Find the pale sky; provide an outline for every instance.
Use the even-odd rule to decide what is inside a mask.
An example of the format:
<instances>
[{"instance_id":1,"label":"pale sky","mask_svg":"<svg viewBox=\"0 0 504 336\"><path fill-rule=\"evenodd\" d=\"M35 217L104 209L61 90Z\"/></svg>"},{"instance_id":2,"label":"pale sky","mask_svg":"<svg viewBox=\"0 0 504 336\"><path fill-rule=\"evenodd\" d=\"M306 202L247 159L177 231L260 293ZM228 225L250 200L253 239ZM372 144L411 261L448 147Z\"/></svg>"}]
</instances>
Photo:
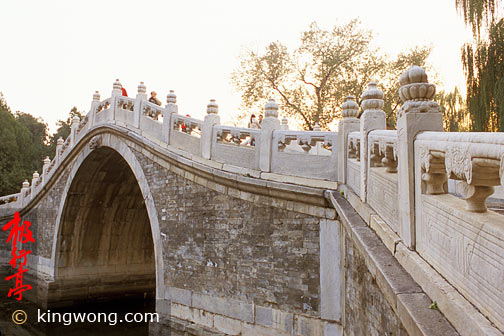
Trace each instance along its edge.
<instances>
[{"instance_id":1,"label":"pale sky","mask_svg":"<svg viewBox=\"0 0 504 336\"><path fill-rule=\"evenodd\" d=\"M131 98L135 96L139 82L144 80L148 92L155 89L164 104L169 89L175 90L180 113L200 118L204 116L207 103L211 97L217 100L222 122L229 121L240 105L240 96L230 84L230 74L239 64L238 56L246 49L261 51L269 42L279 40L292 50L298 45L300 34L315 20L321 28L328 29L358 16L365 28L371 29L375 35L374 45L393 56L416 45L430 45L434 48L429 60L440 74L446 89L464 85L460 56L461 45L471 37L455 9L455 0L425 0L421 2L405 0L371 1L367 0L335 1L312 0L308 1L130 1L67 1L3 1L0 6L1 18L0 89L13 111L20 110L44 119L53 131L57 119L65 119L73 106L88 112L94 90L99 90L102 99L109 97L114 79L119 78Z\"/></svg>"}]
</instances>

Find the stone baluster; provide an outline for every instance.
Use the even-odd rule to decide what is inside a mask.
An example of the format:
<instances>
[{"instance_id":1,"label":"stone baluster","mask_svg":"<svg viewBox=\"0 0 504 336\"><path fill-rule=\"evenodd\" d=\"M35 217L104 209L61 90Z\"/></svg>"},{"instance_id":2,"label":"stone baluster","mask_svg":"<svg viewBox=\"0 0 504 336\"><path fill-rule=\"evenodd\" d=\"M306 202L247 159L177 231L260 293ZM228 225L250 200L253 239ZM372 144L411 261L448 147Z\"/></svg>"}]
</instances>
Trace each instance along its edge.
<instances>
[{"instance_id":1,"label":"stone baluster","mask_svg":"<svg viewBox=\"0 0 504 336\"><path fill-rule=\"evenodd\" d=\"M31 187L31 198L32 200L35 194L35 189L37 182L39 179L39 175L37 171L36 170L33 174L32 178Z\"/></svg>"},{"instance_id":2,"label":"stone baluster","mask_svg":"<svg viewBox=\"0 0 504 336\"><path fill-rule=\"evenodd\" d=\"M432 101L435 93L435 85L428 83L427 75L422 67L412 66L401 75L399 80L400 84L399 95L401 99L404 103L397 113L397 120L398 142L397 146L398 164L398 191L400 235L404 243L411 249L415 249L415 165L414 140L416 135L422 131L443 131L443 116L440 107L436 102Z\"/></svg>"},{"instance_id":3,"label":"stone baluster","mask_svg":"<svg viewBox=\"0 0 504 336\"><path fill-rule=\"evenodd\" d=\"M22 187L20 191L20 203L21 207L25 206L28 202L25 202L25 194L30 188L29 182L26 180L22 183Z\"/></svg>"},{"instance_id":4,"label":"stone baluster","mask_svg":"<svg viewBox=\"0 0 504 336\"><path fill-rule=\"evenodd\" d=\"M64 144L64 141L62 137L60 136L57 141L55 157L57 161L55 162L59 163L61 160L61 154L62 148Z\"/></svg>"},{"instance_id":5,"label":"stone baluster","mask_svg":"<svg viewBox=\"0 0 504 336\"><path fill-rule=\"evenodd\" d=\"M207 107L207 114L204 119L201 132L201 153L203 158L207 159L211 159L211 153L213 137L213 133L214 125L220 125L220 118L218 114L218 106L214 99L211 99Z\"/></svg>"},{"instance_id":6,"label":"stone baluster","mask_svg":"<svg viewBox=\"0 0 504 336\"><path fill-rule=\"evenodd\" d=\"M377 83L373 81L369 82L367 90L362 94L361 99L362 99L361 106L364 111L360 119L360 197L363 202L365 202L367 197L367 182L370 165L370 147L368 144L368 140L369 132L373 131L373 130L386 129L386 117L385 113L382 109L384 105L383 96L384 98L383 92L377 88Z\"/></svg>"},{"instance_id":7,"label":"stone baluster","mask_svg":"<svg viewBox=\"0 0 504 336\"><path fill-rule=\"evenodd\" d=\"M94 95L93 93L93 97L89 114L90 118L89 123L90 121L90 129L95 123L95 118L97 109L100 104L100 95L98 91L95 91Z\"/></svg>"},{"instance_id":8,"label":"stone baluster","mask_svg":"<svg viewBox=\"0 0 504 336\"><path fill-rule=\"evenodd\" d=\"M75 145L77 138L77 129L80 122L80 118L76 115L72 118L71 129L71 135L70 133L71 138L71 142L70 146L72 147Z\"/></svg>"},{"instance_id":9,"label":"stone baluster","mask_svg":"<svg viewBox=\"0 0 504 336\"><path fill-rule=\"evenodd\" d=\"M339 153L338 166L338 182L346 185L348 152L347 150L348 146L348 133L360 130L359 129L359 119L357 118L359 114L359 106L355 101L353 96L347 96L344 103L342 105L342 119L339 123L338 128L338 137L337 152Z\"/></svg>"},{"instance_id":10,"label":"stone baluster","mask_svg":"<svg viewBox=\"0 0 504 336\"><path fill-rule=\"evenodd\" d=\"M170 143L170 135L172 131L172 115L178 113L178 107L176 103L176 96L174 90L170 90L169 94L167 96L167 103L163 111L163 139L167 145Z\"/></svg>"},{"instance_id":11,"label":"stone baluster","mask_svg":"<svg viewBox=\"0 0 504 336\"><path fill-rule=\"evenodd\" d=\"M116 79L116 80L113 84L113 88L110 100L110 107L112 110L112 120L116 120L116 115L118 99L122 96L122 85L119 80L120 79Z\"/></svg>"},{"instance_id":12,"label":"stone baluster","mask_svg":"<svg viewBox=\"0 0 504 336\"><path fill-rule=\"evenodd\" d=\"M43 159L42 176L42 181L45 183L47 181L48 169L51 161L47 155L46 158Z\"/></svg>"},{"instance_id":13,"label":"stone baluster","mask_svg":"<svg viewBox=\"0 0 504 336\"><path fill-rule=\"evenodd\" d=\"M140 123L142 112L142 108L144 103L147 99L146 88L144 82L140 82L140 84L138 85L136 98L134 106L134 124L133 122L134 127L139 128L140 128Z\"/></svg>"},{"instance_id":14,"label":"stone baluster","mask_svg":"<svg viewBox=\"0 0 504 336\"><path fill-rule=\"evenodd\" d=\"M288 120L287 115L286 117L285 114L281 120L281 130L289 130Z\"/></svg>"},{"instance_id":15,"label":"stone baluster","mask_svg":"<svg viewBox=\"0 0 504 336\"><path fill-rule=\"evenodd\" d=\"M272 145L273 135L274 130L280 129L280 121L278 118L278 111L279 107L277 103L273 99L269 99L268 103L266 103L264 108L265 112L265 117L262 122L261 126L260 143L259 166L261 171L266 172L270 172L271 168Z\"/></svg>"}]
</instances>

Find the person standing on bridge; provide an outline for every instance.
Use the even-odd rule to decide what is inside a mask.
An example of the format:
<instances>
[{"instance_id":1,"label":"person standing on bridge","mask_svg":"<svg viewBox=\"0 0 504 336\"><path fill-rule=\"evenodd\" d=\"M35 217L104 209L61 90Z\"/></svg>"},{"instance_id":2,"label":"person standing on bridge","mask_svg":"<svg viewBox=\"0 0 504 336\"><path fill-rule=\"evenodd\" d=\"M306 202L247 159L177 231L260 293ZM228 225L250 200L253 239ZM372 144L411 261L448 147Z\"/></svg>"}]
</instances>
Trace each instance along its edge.
<instances>
[{"instance_id":1,"label":"person standing on bridge","mask_svg":"<svg viewBox=\"0 0 504 336\"><path fill-rule=\"evenodd\" d=\"M149 102L150 102L159 106L163 105L162 104L161 102L157 97L156 99L157 93L154 91L151 92L151 97L149 98Z\"/></svg>"}]
</instances>

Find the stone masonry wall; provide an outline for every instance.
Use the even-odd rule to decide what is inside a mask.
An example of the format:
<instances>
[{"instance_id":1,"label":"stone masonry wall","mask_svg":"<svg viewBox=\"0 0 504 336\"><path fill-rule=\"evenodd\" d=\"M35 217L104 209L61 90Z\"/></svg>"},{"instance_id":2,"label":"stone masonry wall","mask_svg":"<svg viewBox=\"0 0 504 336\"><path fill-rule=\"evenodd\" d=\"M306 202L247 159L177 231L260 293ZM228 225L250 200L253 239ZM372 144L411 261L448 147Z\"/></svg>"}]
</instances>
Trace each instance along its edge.
<instances>
[{"instance_id":1,"label":"stone masonry wall","mask_svg":"<svg viewBox=\"0 0 504 336\"><path fill-rule=\"evenodd\" d=\"M344 231L344 243L345 241L344 254L345 302L345 311L344 322L346 335L381 335L394 336L407 335L406 331L395 313L388 303L368 269L364 258L356 247L345 228Z\"/></svg>"},{"instance_id":2,"label":"stone masonry wall","mask_svg":"<svg viewBox=\"0 0 504 336\"><path fill-rule=\"evenodd\" d=\"M166 286L189 290L197 293L243 301L287 311L319 316L319 218L269 206L258 205L210 190L184 178L153 162L140 153L134 152L142 166L154 197L158 212L161 232L167 235L163 242Z\"/></svg>"}]
</instances>

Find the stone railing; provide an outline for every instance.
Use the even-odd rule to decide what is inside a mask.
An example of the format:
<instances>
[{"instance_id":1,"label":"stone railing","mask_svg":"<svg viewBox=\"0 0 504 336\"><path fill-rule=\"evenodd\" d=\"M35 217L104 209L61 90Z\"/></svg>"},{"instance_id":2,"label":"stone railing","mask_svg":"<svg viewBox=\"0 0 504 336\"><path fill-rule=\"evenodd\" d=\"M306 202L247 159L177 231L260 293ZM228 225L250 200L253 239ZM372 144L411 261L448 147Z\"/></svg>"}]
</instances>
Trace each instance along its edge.
<instances>
[{"instance_id":1,"label":"stone railing","mask_svg":"<svg viewBox=\"0 0 504 336\"><path fill-rule=\"evenodd\" d=\"M427 76L421 67L412 67L400 77L400 93L403 104L397 115L398 130L386 130L383 108L383 94L373 81L362 95L361 107L363 113L359 119L359 106L351 95L344 101L338 132L304 131L289 131L286 119L281 122L278 117L278 105L271 99L265 106L261 128L243 128L221 125L217 105L213 99L208 103L206 116L201 120L178 113L175 94L171 91L167 97L167 104L163 107L147 102L146 86L140 82L136 98L122 97L120 81L114 83L111 97L101 101L98 92L94 93L90 111L81 122L78 117L73 117L70 137L65 140L59 138L54 159L45 158L41 175L35 172L31 184L25 180L20 193L1 197L1 207L23 207L37 196L80 141L92 130L107 125L123 128L185 157L213 161L226 170L252 177L283 179L291 183L334 186L336 181L346 192L347 198L364 203L381 218L396 241L401 241L427 261L495 324L499 329L504 330L504 291L502 277L504 273L504 216L488 210L485 203L495 187L501 188L504 183L504 133L443 133L441 108L432 100L436 88L427 81ZM457 181L455 195L447 193L449 178Z\"/></svg>"},{"instance_id":2,"label":"stone railing","mask_svg":"<svg viewBox=\"0 0 504 336\"><path fill-rule=\"evenodd\" d=\"M350 96L343 106L343 118L339 126L338 182L347 186L347 197L355 207L363 209L358 203L365 203L373 213L380 217L381 229L391 233L384 236L392 242L391 249L395 249L395 244L399 241L417 253L432 266L503 332L504 329L504 215L487 210L486 201L494 192L494 188L504 188L504 133L443 133L443 117L439 105L432 100L435 92L435 85L428 83L424 70L413 66L400 77L400 96L404 103L397 113L397 130L386 130L382 94L372 82L362 97L363 114L357 120L358 106ZM448 183L449 179L456 180L454 193L448 193ZM361 216L369 216L369 212L362 212Z\"/></svg>"}]
</instances>

